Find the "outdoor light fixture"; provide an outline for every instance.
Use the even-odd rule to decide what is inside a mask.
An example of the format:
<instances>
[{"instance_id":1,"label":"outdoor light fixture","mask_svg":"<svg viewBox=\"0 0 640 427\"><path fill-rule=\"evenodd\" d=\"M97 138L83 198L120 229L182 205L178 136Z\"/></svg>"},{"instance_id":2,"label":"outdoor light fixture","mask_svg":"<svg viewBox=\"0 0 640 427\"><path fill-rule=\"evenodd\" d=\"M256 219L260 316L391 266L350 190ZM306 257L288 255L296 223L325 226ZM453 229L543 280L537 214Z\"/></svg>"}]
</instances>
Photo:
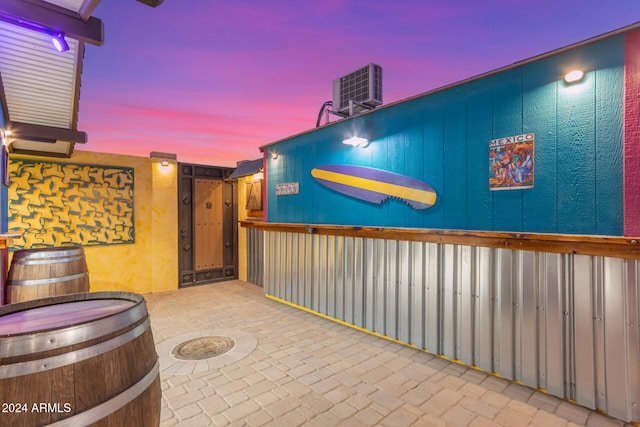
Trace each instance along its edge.
<instances>
[{"instance_id":1,"label":"outdoor light fixture","mask_svg":"<svg viewBox=\"0 0 640 427\"><path fill-rule=\"evenodd\" d=\"M271 154L271 158L275 160L276 159L278 158L278 153L276 151L272 151Z\"/></svg>"},{"instance_id":2,"label":"outdoor light fixture","mask_svg":"<svg viewBox=\"0 0 640 427\"><path fill-rule=\"evenodd\" d=\"M69 50L69 46L65 39L65 33L53 28L34 22L4 13L0 11L0 20L14 25L34 31L51 36L52 43L58 52L65 52Z\"/></svg>"},{"instance_id":3,"label":"outdoor light fixture","mask_svg":"<svg viewBox=\"0 0 640 427\"><path fill-rule=\"evenodd\" d=\"M172 153L156 152L151 152L150 154L150 158L158 160L160 160L160 164L165 167L170 165L169 160L177 160L177 155Z\"/></svg>"},{"instance_id":4,"label":"outdoor light fixture","mask_svg":"<svg viewBox=\"0 0 640 427\"><path fill-rule=\"evenodd\" d=\"M360 118L355 118L351 123L351 128L349 132L344 135L345 139L344 138L342 142L347 145L350 145L354 147L367 147L369 144L368 132L366 132L365 127L364 121Z\"/></svg>"},{"instance_id":5,"label":"outdoor light fixture","mask_svg":"<svg viewBox=\"0 0 640 427\"><path fill-rule=\"evenodd\" d=\"M369 140L366 138L357 136L353 136L341 141L345 144L350 145L355 147L359 146L361 147L365 147L369 144Z\"/></svg>"},{"instance_id":6,"label":"outdoor light fixture","mask_svg":"<svg viewBox=\"0 0 640 427\"><path fill-rule=\"evenodd\" d=\"M54 46L58 52L65 52L69 50L69 46L65 39L65 36L63 32L61 32L57 34L52 36L52 42Z\"/></svg>"},{"instance_id":7,"label":"outdoor light fixture","mask_svg":"<svg viewBox=\"0 0 640 427\"><path fill-rule=\"evenodd\" d=\"M580 70L573 70L571 71L565 75L564 79L566 83L574 83L580 81L584 76L584 72Z\"/></svg>"}]
</instances>

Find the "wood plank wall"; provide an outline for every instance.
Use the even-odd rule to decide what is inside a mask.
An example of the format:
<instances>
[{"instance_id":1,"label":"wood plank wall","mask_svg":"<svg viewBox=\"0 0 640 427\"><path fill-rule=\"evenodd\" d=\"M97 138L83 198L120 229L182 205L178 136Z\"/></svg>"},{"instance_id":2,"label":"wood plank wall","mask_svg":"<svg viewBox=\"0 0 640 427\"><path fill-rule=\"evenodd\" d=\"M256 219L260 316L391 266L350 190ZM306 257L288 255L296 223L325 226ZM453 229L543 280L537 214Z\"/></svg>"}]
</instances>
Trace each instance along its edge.
<instances>
[{"instance_id":1,"label":"wood plank wall","mask_svg":"<svg viewBox=\"0 0 640 427\"><path fill-rule=\"evenodd\" d=\"M267 220L275 222L522 232L598 235L624 235L623 135L625 34L618 35L476 79L284 140L267 147L268 197ZM439 199L431 209L415 210L400 200L390 199L378 205L351 198L320 185L309 175L312 168L331 164L351 164L387 170L424 181L436 190ZM535 133L535 181L533 190L489 191L489 140L526 133ZM367 148L346 146L341 141L357 119L369 135L371 143ZM276 196L275 185L288 182L299 182L300 194ZM575 67L586 71L584 80L572 85L564 83L563 76ZM275 160L269 155L272 151L279 152Z\"/></svg>"}]
</instances>

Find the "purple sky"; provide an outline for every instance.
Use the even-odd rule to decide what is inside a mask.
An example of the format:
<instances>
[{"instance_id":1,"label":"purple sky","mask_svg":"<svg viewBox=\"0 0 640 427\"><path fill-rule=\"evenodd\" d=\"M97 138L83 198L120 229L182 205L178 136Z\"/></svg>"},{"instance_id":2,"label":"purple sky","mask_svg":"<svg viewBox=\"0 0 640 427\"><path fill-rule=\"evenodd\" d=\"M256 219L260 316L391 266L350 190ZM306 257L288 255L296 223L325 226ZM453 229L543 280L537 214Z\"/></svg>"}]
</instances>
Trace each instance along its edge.
<instances>
[{"instance_id":1,"label":"purple sky","mask_svg":"<svg viewBox=\"0 0 640 427\"><path fill-rule=\"evenodd\" d=\"M322 103L332 98L332 81L373 61L383 67L383 96L385 104L399 100L623 27L640 20L640 0L489 0L485 1L469 0L244 0L222 1L200 0L167 0L155 9L134 1L103 1L93 13L105 23L105 45L86 47L80 99L79 129L89 134L88 144L76 148L82 150L148 156L151 151L176 153L180 162L234 167L237 161L261 157L258 147L314 127Z\"/></svg>"}]
</instances>

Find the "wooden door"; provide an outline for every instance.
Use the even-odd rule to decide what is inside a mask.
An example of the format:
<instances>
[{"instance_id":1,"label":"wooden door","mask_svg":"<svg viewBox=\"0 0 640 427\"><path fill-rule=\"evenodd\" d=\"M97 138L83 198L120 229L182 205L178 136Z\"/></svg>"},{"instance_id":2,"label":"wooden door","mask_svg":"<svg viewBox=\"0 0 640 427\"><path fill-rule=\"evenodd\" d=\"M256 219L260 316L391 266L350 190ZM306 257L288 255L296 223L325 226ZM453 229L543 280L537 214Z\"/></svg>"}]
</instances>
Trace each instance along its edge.
<instances>
[{"instance_id":1,"label":"wooden door","mask_svg":"<svg viewBox=\"0 0 640 427\"><path fill-rule=\"evenodd\" d=\"M195 243L195 262L196 270L201 270L213 268L221 268L223 264L222 213L223 204L222 199L222 180L199 179L195 179L195 213L194 233Z\"/></svg>"},{"instance_id":2,"label":"wooden door","mask_svg":"<svg viewBox=\"0 0 640 427\"><path fill-rule=\"evenodd\" d=\"M183 287L237 278L237 182L226 180L233 170L229 168L197 165L179 163L178 199L179 229L178 245L179 255L179 286Z\"/></svg>"}]
</instances>

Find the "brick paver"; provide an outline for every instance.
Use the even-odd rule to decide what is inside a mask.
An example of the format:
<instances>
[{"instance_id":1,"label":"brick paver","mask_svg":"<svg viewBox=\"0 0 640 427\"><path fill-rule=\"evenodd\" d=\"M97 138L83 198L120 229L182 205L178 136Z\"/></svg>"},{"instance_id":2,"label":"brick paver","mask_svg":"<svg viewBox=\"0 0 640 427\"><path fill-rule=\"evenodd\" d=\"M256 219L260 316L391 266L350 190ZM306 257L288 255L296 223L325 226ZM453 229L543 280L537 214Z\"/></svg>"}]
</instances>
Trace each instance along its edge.
<instances>
[{"instance_id":1,"label":"brick paver","mask_svg":"<svg viewBox=\"0 0 640 427\"><path fill-rule=\"evenodd\" d=\"M346 326L265 298L261 288L241 281L230 281L145 296L156 343L168 342L180 336L205 330L225 330L254 337L258 344L249 354L231 351L226 365L216 368L215 359L210 359L206 369L189 369L188 362L175 363L169 354L159 354L163 395L161 427L184 426L385 426L467 426L478 427L501 426L599 426L624 427L625 423L574 404L488 374Z\"/></svg>"}]
</instances>

